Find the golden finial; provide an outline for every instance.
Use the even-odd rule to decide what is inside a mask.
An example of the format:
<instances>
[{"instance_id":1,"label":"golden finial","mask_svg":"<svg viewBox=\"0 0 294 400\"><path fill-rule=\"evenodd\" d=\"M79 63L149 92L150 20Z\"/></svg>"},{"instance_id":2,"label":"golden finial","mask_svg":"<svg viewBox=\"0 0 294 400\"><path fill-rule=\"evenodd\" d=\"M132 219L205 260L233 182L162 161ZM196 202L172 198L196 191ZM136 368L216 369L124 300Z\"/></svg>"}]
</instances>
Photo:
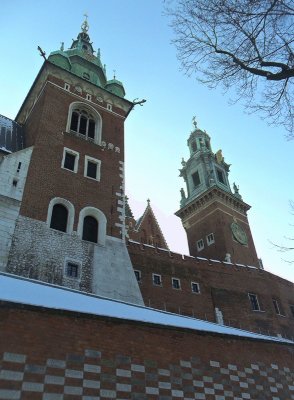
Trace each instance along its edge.
<instances>
[{"instance_id":1,"label":"golden finial","mask_svg":"<svg viewBox=\"0 0 294 400\"><path fill-rule=\"evenodd\" d=\"M89 25L87 20L88 16L86 12L85 15L84 13L85 19L81 26L82 31L86 34L89 29Z\"/></svg>"}]
</instances>

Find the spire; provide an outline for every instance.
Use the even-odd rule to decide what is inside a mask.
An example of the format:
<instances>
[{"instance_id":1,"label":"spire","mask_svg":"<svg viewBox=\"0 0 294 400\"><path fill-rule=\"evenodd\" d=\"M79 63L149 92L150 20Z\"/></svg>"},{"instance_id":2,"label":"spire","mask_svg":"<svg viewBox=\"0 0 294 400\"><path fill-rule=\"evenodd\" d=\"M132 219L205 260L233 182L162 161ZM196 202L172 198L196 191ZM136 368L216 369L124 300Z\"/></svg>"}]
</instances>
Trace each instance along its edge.
<instances>
[{"instance_id":1,"label":"spire","mask_svg":"<svg viewBox=\"0 0 294 400\"><path fill-rule=\"evenodd\" d=\"M183 207L197 197L201 195L212 186L218 186L227 192L232 193L229 185L228 174L230 165L226 163L221 150L214 153L211 148L210 137L204 129L204 131L198 128L198 127L195 115L192 119L192 121L194 128L190 134L187 142L190 153L190 158L186 161L182 159L180 172L180 176L183 177L187 186L187 190L181 189L181 207ZM238 197L236 189L234 194Z\"/></svg>"}]
</instances>

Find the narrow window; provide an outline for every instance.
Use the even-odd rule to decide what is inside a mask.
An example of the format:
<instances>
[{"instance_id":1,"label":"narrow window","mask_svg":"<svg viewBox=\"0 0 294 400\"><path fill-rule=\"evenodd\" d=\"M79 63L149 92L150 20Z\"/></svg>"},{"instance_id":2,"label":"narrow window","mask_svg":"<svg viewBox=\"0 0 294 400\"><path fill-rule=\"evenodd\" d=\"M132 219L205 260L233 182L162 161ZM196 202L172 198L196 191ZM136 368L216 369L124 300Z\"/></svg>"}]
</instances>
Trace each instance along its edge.
<instances>
[{"instance_id":1,"label":"narrow window","mask_svg":"<svg viewBox=\"0 0 294 400\"><path fill-rule=\"evenodd\" d=\"M67 148L64 148L63 155L62 164L62 168L69 170L73 172L77 173L78 167L79 153Z\"/></svg>"},{"instance_id":2,"label":"narrow window","mask_svg":"<svg viewBox=\"0 0 294 400\"><path fill-rule=\"evenodd\" d=\"M199 239L201 240L198 240L196 246L197 244L197 250L200 251L204 248L204 243L203 239Z\"/></svg>"},{"instance_id":3,"label":"narrow window","mask_svg":"<svg viewBox=\"0 0 294 400\"><path fill-rule=\"evenodd\" d=\"M98 222L94 217L90 216L86 216L84 219L82 239L90 242L97 243L98 239Z\"/></svg>"},{"instance_id":4,"label":"narrow window","mask_svg":"<svg viewBox=\"0 0 294 400\"><path fill-rule=\"evenodd\" d=\"M192 178L194 186L195 187L196 187L201 183L200 180L199 172L197 170L196 172L192 174Z\"/></svg>"},{"instance_id":5,"label":"narrow window","mask_svg":"<svg viewBox=\"0 0 294 400\"><path fill-rule=\"evenodd\" d=\"M152 274L153 282L154 285L157 286L161 286L162 284L161 279L161 275L157 274Z\"/></svg>"},{"instance_id":6,"label":"narrow window","mask_svg":"<svg viewBox=\"0 0 294 400\"><path fill-rule=\"evenodd\" d=\"M70 91L70 85L67 83L64 84L64 88L66 91Z\"/></svg>"},{"instance_id":7,"label":"narrow window","mask_svg":"<svg viewBox=\"0 0 294 400\"><path fill-rule=\"evenodd\" d=\"M66 152L64 162L64 168L69 170L74 171L75 167L75 162L76 156L74 154Z\"/></svg>"},{"instance_id":8,"label":"narrow window","mask_svg":"<svg viewBox=\"0 0 294 400\"><path fill-rule=\"evenodd\" d=\"M200 287L199 283L193 282L191 282L191 287L192 293L198 293L199 295L200 291Z\"/></svg>"},{"instance_id":9,"label":"narrow window","mask_svg":"<svg viewBox=\"0 0 294 400\"><path fill-rule=\"evenodd\" d=\"M77 132L78 131L78 127L79 115L78 113L74 111L72 114L70 129Z\"/></svg>"},{"instance_id":10,"label":"narrow window","mask_svg":"<svg viewBox=\"0 0 294 400\"><path fill-rule=\"evenodd\" d=\"M20 162L19 161L17 169L17 173L20 171L22 163Z\"/></svg>"},{"instance_id":11,"label":"narrow window","mask_svg":"<svg viewBox=\"0 0 294 400\"><path fill-rule=\"evenodd\" d=\"M293 318L294 316L294 305L290 305L290 309L292 316Z\"/></svg>"},{"instance_id":12,"label":"narrow window","mask_svg":"<svg viewBox=\"0 0 294 400\"><path fill-rule=\"evenodd\" d=\"M215 234L211 233L210 234L206 236L207 244L209 246L215 242L214 235Z\"/></svg>"},{"instance_id":13,"label":"narrow window","mask_svg":"<svg viewBox=\"0 0 294 400\"><path fill-rule=\"evenodd\" d=\"M281 315L280 307L279 304L278 300L274 299L273 298L273 303L276 314Z\"/></svg>"},{"instance_id":14,"label":"narrow window","mask_svg":"<svg viewBox=\"0 0 294 400\"><path fill-rule=\"evenodd\" d=\"M95 121L91 119L89 120L88 131L88 137L92 139L95 139Z\"/></svg>"},{"instance_id":15,"label":"narrow window","mask_svg":"<svg viewBox=\"0 0 294 400\"><path fill-rule=\"evenodd\" d=\"M257 295L256 294L248 293L248 294L250 301L252 310L256 311L260 311L260 308Z\"/></svg>"},{"instance_id":16,"label":"narrow window","mask_svg":"<svg viewBox=\"0 0 294 400\"><path fill-rule=\"evenodd\" d=\"M90 101L91 101L92 97L90 94L86 94L86 99Z\"/></svg>"},{"instance_id":17,"label":"narrow window","mask_svg":"<svg viewBox=\"0 0 294 400\"><path fill-rule=\"evenodd\" d=\"M88 156L85 156L84 176L86 177L100 181L100 171L101 161Z\"/></svg>"},{"instance_id":18,"label":"narrow window","mask_svg":"<svg viewBox=\"0 0 294 400\"><path fill-rule=\"evenodd\" d=\"M61 204L55 204L53 207L52 212L50 226L50 228L58 230L64 232L66 232L67 228L68 215L68 211L66 207Z\"/></svg>"},{"instance_id":19,"label":"narrow window","mask_svg":"<svg viewBox=\"0 0 294 400\"><path fill-rule=\"evenodd\" d=\"M88 120L86 116L82 115L80 118L80 120L79 133L83 135L86 135L87 131L87 124Z\"/></svg>"},{"instance_id":20,"label":"narrow window","mask_svg":"<svg viewBox=\"0 0 294 400\"><path fill-rule=\"evenodd\" d=\"M77 279L79 276L79 267L80 267L78 263L76 263L68 261L66 264L66 276L72 278Z\"/></svg>"},{"instance_id":21,"label":"narrow window","mask_svg":"<svg viewBox=\"0 0 294 400\"><path fill-rule=\"evenodd\" d=\"M97 178L97 164L90 161L88 161L87 170L87 176L92 178L95 179Z\"/></svg>"},{"instance_id":22,"label":"narrow window","mask_svg":"<svg viewBox=\"0 0 294 400\"><path fill-rule=\"evenodd\" d=\"M172 278L172 288L175 289L179 290L181 288L180 283L180 279L174 278Z\"/></svg>"},{"instance_id":23,"label":"narrow window","mask_svg":"<svg viewBox=\"0 0 294 400\"><path fill-rule=\"evenodd\" d=\"M223 171L219 169L216 170L217 174L217 177L219 182L223 184L225 184L225 180Z\"/></svg>"},{"instance_id":24,"label":"narrow window","mask_svg":"<svg viewBox=\"0 0 294 400\"><path fill-rule=\"evenodd\" d=\"M192 144L192 151L195 152L197 151L197 145L196 141L193 141Z\"/></svg>"},{"instance_id":25,"label":"narrow window","mask_svg":"<svg viewBox=\"0 0 294 400\"><path fill-rule=\"evenodd\" d=\"M140 282L141 282L141 271L137 270L134 270L135 276L137 281Z\"/></svg>"},{"instance_id":26,"label":"narrow window","mask_svg":"<svg viewBox=\"0 0 294 400\"><path fill-rule=\"evenodd\" d=\"M112 111L112 104L108 103L107 106L107 110Z\"/></svg>"}]
</instances>

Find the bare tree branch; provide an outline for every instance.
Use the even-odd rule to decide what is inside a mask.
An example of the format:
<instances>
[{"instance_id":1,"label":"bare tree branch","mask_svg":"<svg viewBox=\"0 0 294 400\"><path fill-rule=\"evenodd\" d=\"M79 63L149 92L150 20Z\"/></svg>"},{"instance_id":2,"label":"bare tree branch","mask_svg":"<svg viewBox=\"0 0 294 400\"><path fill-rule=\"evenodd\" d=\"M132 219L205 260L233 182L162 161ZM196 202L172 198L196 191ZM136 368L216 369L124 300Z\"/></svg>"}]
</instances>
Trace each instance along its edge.
<instances>
[{"instance_id":1,"label":"bare tree branch","mask_svg":"<svg viewBox=\"0 0 294 400\"><path fill-rule=\"evenodd\" d=\"M226 90L235 87L237 98L244 102L247 110L259 113L271 123L283 125L289 132L289 139L294 137L293 107L294 47L294 0L169 0L169 6L166 11L167 15L171 18L171 22L175 35L173 42L177 49L178 57L185 72L189 75L195 73L198 80L212 87L222 84Z\"/></svg>"}]
</instances>

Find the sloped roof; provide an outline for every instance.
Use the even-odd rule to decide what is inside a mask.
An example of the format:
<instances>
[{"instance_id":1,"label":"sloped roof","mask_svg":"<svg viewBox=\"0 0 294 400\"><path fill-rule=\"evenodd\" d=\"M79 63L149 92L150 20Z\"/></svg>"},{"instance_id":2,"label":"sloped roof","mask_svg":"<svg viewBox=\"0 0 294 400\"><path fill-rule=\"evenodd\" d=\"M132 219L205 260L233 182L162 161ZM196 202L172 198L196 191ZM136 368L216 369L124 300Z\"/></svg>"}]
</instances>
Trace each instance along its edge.
<instances>
[{"instance_id":1,"label":"sloped roof","mask_svg":"<svg viewBox=\"0 0 294 400\"><path fill-rule=\"evenodd\" d=\"M141 323L155 324L160 326L181 328L210 333L234 336L244 338L282 343L294 344L291 340L263 335L235 328L225 326L189 317L182 316L141 306L134 305L88 294L50 284L37 282L33 280L15 276L10 274L0 273L0 301L5 301L14 303L54 309L88 314L117 319L121 319Z\"/></svg>"},{"instance_id":2,"label":"sloped roof","mask_svg":"<svg viewBox=\"0 0 294 400\"><path fill-rule=\"evenodd\" d=\"M143 214L136 222L135 230L139 231L142 225L146 219L148 215L148 213L150 213L161 236L165 247L168 249L168 245L167 245L166 241L159 224L154 213L152 208L150 204L150 200L148 198L146 208Z\"/></svg>"}]
</instances>

